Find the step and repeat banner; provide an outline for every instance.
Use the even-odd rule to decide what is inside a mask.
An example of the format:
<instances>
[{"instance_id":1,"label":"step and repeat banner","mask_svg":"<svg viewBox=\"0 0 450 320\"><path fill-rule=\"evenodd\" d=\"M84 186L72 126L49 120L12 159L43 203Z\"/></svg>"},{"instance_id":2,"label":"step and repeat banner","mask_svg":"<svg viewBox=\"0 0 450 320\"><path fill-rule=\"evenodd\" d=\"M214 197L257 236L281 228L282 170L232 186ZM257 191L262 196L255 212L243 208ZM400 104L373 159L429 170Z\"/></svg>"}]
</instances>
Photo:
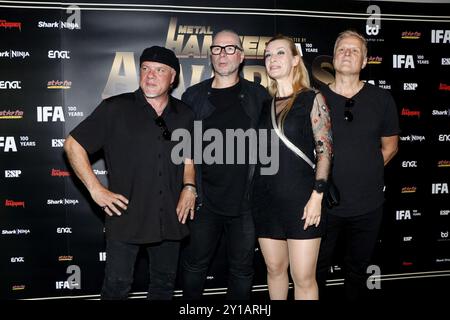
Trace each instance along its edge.
<instances>
[{"instance_id":1,"label":"step and repeat banner","mask_svg":"<svg viewBox=\"0 0 450 320\"><path fill-rule=\"evenodd\" d=\"M332 50L337 33L349 28L357 29L368 38L368 64L362 75L362 79L392 92L397 104L401 127L399 153L386 168L386 202L384 219L374 263L382 278L416 275L433 276L450 270L449 212L450 152L450 5L387 4L383 2L354 1L336 11L317 4L317 9L264 1L244 3L232 1L225 7L208 7L199 2L183 5L157 4L134 0L132 5L117 1L80 2L76 6L65 2L40 2L0 1L0 299L13 299L74 296L98 298L106 259L103 220L103 213L93 202L70 168L63 152L64 139L73 128L90 114L102 99L138 88L139 55L146 46L161 45L174 50L181 63L180 85L172 94L179 98L186 88L212 76L208 53L214 32L229 27L241 35L246 58L242 73L245 78L267 85L263 56L265 42L278 32L293 37L301 51L315 85L333 81ZM207 278L207 293L220 295L225 291L227 267L223 242ZM142 296L147 288L146 256L142 254L138 259L133 293L135 297ZM265 265L257 248L255 290L266 288ZM108 173L100 153L91 158L95 174L106 185ZM330 280L338 283L342 277L342 264L338 256L331 269ZM432 16L430 11L439 12L439 16Z\"/></svg>"}]
</instances>

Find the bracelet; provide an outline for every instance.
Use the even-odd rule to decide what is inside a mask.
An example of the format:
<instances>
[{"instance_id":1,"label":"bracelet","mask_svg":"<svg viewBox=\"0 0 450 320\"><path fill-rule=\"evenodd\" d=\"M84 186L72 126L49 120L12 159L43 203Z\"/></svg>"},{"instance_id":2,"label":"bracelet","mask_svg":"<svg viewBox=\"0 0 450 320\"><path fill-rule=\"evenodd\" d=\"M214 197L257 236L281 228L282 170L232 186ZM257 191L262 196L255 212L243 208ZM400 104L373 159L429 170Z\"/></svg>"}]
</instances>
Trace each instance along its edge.
<instances>
[{"instance_id":1,"label":"bracelet","mask_svg":"<svg viewBox=\"0 0 450 320\"><path fill-rule=\"evenodd\" d=\"M184 184L183 189L186 189L192 192L195 196L196 198L197 196L197 194L195 185L189 184Z\"/></svg>"},{"instance_id":2,"label":"bracelet","mask_svg":"<svg viewBox=\"0 0 450 320\"><path fill-rule=\"evenodd\" d=\"M196 185L191 183L184 183L183 186L183 188L188 186L192 187L196 189Z\"/></svg>"}]
</instances>

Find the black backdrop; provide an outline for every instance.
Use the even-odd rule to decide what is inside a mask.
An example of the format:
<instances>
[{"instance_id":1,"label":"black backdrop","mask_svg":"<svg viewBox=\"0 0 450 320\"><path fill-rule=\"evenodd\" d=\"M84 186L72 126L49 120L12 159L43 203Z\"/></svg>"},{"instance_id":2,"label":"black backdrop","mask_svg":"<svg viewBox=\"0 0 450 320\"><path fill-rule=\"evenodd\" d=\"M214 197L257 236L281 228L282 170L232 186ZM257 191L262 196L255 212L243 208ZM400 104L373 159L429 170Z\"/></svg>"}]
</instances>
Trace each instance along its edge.
<instances>
[{"instance_id":1,"label":"black backdrop","mask_svg":"<svg viewBox=\"0 0 450 320\"><path fill-rule=\"evenodd\" d=\"M386 167L385 214L374 263L381 269L381 279L402 279L410 277L441 276L450 274L449 201L448 191L450 164L450 5L351 1L330 5L323 1L307 2L273 1L229 1L225 4L212 4L206 1L128 1L110 1L82 2L71 8L68 2L42 2L0 1L0 298L14 299L73 296L97 297L101 286L105 261L102 216L68 166L62 147L64 137L94 109L103 98L136 89L138 85L138 57L144 47L158 44L174 49L181 62L182 74L179 87L172 93L178 98L188 86L210 77L211 71L207 53L212 32L230 27L242 35L246 57L243 73L246 78L267 85L262 56L265 40L278 32L292 36L300 46L314 83L330 81L333 77L331 58L334 39L341 30L353 28L365 34L369 42L369 63L362 75L363 79L391 91L397 103L402 129L399 155ZM208 276L207 294L223 294L226 283L226 263L222 244ZM146 289L146 259L143 255L138 259L132 297L141 297ZM264 263L257 248L255 290L266 288ZM95 172L102 182L107 183L107 173L100 153L92 159ZM340 262L337 258L332 268L330 284L342 284Z\"/></svg>"}]
</instances>

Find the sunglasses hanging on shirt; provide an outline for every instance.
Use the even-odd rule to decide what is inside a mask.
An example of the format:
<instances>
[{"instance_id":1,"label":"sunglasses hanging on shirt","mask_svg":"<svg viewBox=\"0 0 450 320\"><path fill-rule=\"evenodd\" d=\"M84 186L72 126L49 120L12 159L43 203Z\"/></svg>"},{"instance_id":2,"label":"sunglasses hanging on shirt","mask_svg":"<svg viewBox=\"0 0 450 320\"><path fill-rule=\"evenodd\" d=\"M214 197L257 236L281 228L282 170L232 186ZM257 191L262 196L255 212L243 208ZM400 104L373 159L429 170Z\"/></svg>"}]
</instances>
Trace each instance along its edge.
<instances>
[{"instance_id":1,"label":"sunglasses hanging on shirt","mask_svg":"<svg viewBox=\"0 0 450 320\"><path fill-rule=\"evenodd\" d=\"M163 131L162 135L165 140L171 140L171 133L168 128L162 116L158 116L158 117L153 120L155 120L155 124L160 127Z\"/></svg>"},{"instance_id":2,"label":"sunglasses hanging on shirt","mask_svg":"<svg viewBox=\"0 0 450 320\"><path fill-rule=\"evenodd\" d=\"M355 101L354 100L350 98L351 99L347 99L345 104L344 119L348 122L352 122L354 117L351 111L355 103Z\"/></svg>"}]
</instances>

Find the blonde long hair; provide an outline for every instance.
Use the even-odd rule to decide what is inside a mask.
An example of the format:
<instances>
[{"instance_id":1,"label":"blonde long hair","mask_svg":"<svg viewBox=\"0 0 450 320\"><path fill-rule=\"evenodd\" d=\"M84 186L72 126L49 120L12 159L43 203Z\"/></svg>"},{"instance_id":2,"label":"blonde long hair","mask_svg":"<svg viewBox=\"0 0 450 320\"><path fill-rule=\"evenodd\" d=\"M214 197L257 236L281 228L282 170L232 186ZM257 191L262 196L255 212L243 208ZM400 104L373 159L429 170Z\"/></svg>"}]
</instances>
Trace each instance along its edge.
<instances>
[{"instance_id":1,"label":"blonde long hair","mask_svg":"<svg viewBox=\"0 0 450 320\"><path fill-rule=\"evenodd\" d=\"M306 68L302 58L293 40L289 37L285 36L281 34L278 34L270 39L266 44L266 48L269 43L278 40L284 40L288 42L292 55L299 57L299 62L293 69L293 81L292 85L293 93L292 97L288 101L286 107L280 112L280 116L279 120L280 126L280 130L283 132L284 121L289 111L290 111L297 96L302 90L309 89L310 85L309 74ZM270 94L275 97L278 90L277 83L276 81L272 81L268 88Z\"/></svg>"}]
</instances>

